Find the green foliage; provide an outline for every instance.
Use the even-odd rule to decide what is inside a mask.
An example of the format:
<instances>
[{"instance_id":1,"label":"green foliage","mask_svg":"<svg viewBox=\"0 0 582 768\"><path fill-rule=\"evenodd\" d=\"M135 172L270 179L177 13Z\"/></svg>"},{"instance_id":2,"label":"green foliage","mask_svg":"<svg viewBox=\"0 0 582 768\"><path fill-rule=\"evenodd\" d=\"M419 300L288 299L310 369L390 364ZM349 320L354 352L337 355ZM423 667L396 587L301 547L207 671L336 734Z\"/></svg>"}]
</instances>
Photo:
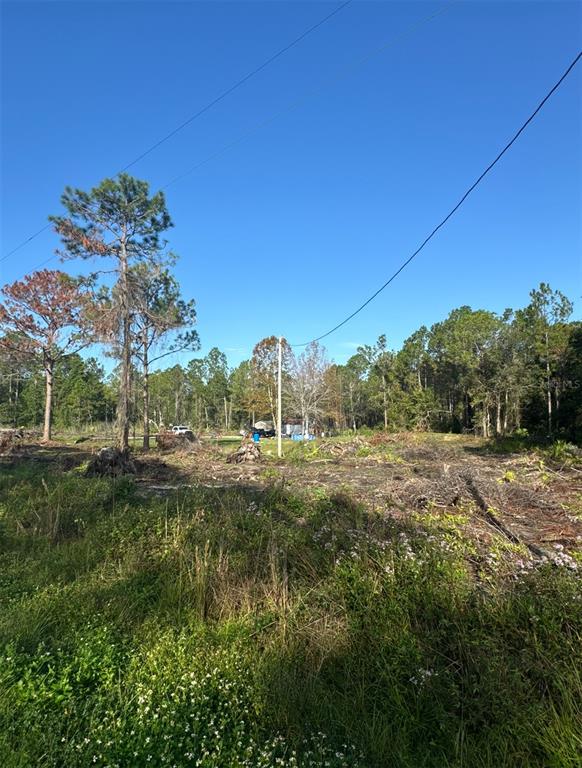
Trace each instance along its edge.
<instances>
[{"instance_id":1,"label":"green foliage","mask_svg":"<svg viewBox=\"0 0 582 768\"><path fill-rule=\"evenodd\" d=\"M131 482L79 478L73 473L41 478L31 469L5 472L0 485L0 726L0 761L7 766L163 765L240 766L342 766L376 768L387 766L576 766L578 761L582 655L582 609L579 574L564 565L496 571L487 565L476 580L477 554L463 532L467 517L425 510L406 526L366 512L347 495L316 492L300 497L275 488L263 495L224 490L196 489L168 499L142 499Z\"/></svg>"},{"instance_id":2,"label":"green foliage","mask_svg":"<svg viewBox=\"0 0 582 768\"><path fill-rule=\"evenodd\" d=\"M547 448L543 450L544 455L553 460L564 464L571 463L582 460L582 452L573 444L563 440L558 440L554 442Z\"/></svg>"},{"instance_id":3,"label":"green foliage","mask_svg":"<svg viewBox=\"0 0 582 768\"><path fill-rule=\"evenodd\" d=\"M113 419L115 410L114 398L103 380L104 372L94 357L85 359L75 353L59 361L55 365L54 378L53 421L58 428L85 428ZM36 365L30 365L20 379L18 390L0 406L0 421L25 426L40 426L43 418L45 393L44 375Z\"/></svg>"}]
</instances>

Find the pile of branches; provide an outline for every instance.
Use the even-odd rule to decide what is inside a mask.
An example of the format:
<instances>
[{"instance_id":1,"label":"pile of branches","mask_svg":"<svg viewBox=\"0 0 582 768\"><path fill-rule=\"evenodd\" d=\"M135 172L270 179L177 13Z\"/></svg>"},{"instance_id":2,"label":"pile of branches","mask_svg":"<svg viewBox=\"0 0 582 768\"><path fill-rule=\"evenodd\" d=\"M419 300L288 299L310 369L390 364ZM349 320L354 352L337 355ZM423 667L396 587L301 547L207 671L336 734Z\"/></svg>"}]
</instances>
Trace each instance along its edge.
<instances>
[{"instance_id":1,"label":"pile of branches","mask_svg":"<svg viewBox=\"0 0 582 768\"><path fill-rule=\"evenodd\" d=\"M318 448L318 453L339 458L356 454L359 449L368 444L365 440L359 437L357 437L347 442L323 442Z\"/></svg>"},{"instance_id":2,"label":"pile of branches","mask_svg":"<svg viewBox=\"0 0 582 768\"><path fill-rule=\"evenodd\" d=\"M117 448L109 447L105 447L100 449L97 453L90 461L85 472L85 476L90 477L118 477L122 475L132 474L136 475L136 467L130 455L129 449L121 450Z\"/></svg>"},{"instance_id":3,"label":"pile of branches","mask_svg":"<svg viewBox=\"0 0 582 768\"><path fill-rule=\"evenodd\" d=\"M398 438L393 434L383 431L381 432L377 432L370 437L368 441L370 445L375 446L380 446L391 443L398 443Z\"/></svg>"},{"instance_id":4,"label":"pile of branches","mask_svg":"<svg viewBox=\"0 0 582 768\"><path fill-rule=\"evenodd\" d=\"M198 448L201 444L198 439L191 430L178 434L168 431L159 432L155 437L158 449L169 452L189 452Z\"/></svg>"},{"instance_id":5,"label":"pile of branches","mask_svg":"<svg viewBox=\"0 0 582 768\"><path fill-rule=\"evenodd\" d=\"M418 509L425 509L431 506L442 507L456 507L464 500L468 500L468 495L465 480L456 472L443 471L435 477L416 477L403 484L399 490L399 495L404 503Z\"/></svg>"},{"instance_id":6,"label":"pile of branches","mask_svg":"<svg viewBox=\"0 0 582 768\"><path fill-rule=\"evenodd\" d=\"M6 455L10 454L20 441L24 438L25 434L24 430L22 428L18 429L6 429L0 430L0 454Z\"/></svg>"},{"instance_id":7,"label":"pile of branches","mask_svg":"<svg viewBox=\"0 0 582 768\"><path fill-rule=\"evenodd\" d=\"M227 463L237 463L235 464L251 462L257 462L261 460L261 451L259 445L252 442L244 442L239 448L238 450L231 454L226 459Z\"/></svg>"}]
</instances>

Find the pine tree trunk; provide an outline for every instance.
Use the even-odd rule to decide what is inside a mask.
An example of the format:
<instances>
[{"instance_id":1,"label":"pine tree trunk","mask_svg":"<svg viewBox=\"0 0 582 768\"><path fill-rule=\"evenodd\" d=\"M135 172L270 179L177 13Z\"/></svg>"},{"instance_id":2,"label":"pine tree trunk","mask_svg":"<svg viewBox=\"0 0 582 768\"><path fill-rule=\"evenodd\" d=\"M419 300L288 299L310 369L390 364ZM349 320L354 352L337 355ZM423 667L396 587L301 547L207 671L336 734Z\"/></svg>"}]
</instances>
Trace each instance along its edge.
<instances>
[{"instance_id":1,"label":"pine tree trunk","mask_svg":"<svg viewBox=\"0 0 582 768\"><path fill-rule=\"evenodd\" d=\"M546 329L545 337L546 359L546 378L547 400L548 429L548 434L552 436L552 409L551 386L551 375L549 357L549 346L548 333Z\"/></svg>"},{"instance_id":2,"label":"pine tree trunk","mask_svg":"<svg viewBox=\"0 0 582 768\"><path fill-rule=\"evenodd\" d=\"M119 257L120 261L120 302L122 325L120 386L117 419L117 442L120 450L126 450L129 446L131 375L131 348L129 294L128 263L125 234L121 240Z\"/></svg>"},{"instance_id":3,"label":"pine tree trunk","mask_svg":"<svg viewBox=\"0 0 582 768\"><path fill-rule=\"evenodd\" d=\"M499 392L496 395L496 433L497 435L501 434L501 398Z\"/></svg>"},{"instance_id":4,"label":"pine tree trunk","mask_svg":"<svg viewBox=\"0 0 582 768\"><path fill-rule=\"evenodd\" d=\"M551 437L552 433L552 407L551 386L550 377L549 362L547 362L546 365L547 391L547 411L548 429L548 433Z\"/></svg>"},{"instance_id":5,"label":"pine tree trunk","mask_svg":"<svg viewBox=\"0 0 582 768\"><path fill-rule=\"evenodd\" d=\"M46 384L45 395L44 425L43 434L43 442L47 442L51 440L52 432L52 405L53 383L53 365L52 361L45 361L45 380Z\"/></svg>"},{"instance_id":6,"label":"pine tree trunk","mask_svg":"<svg viewBox=\"0 0 582 768\"><path fill-rule=\"evenodd\" d=\"M13 419L15 428L18 424L19 409L20 397L20 376L17 376L15 389L14 404L14 417Z\"/></svg>"},{"instance_id":7,"label":"pine tree trunk","mask_svg":"<svg viewBox=\"0 0 582 768\"><path fill-rule=\"evenodd\" d=\"M149 370L148 349L147 340L144 339L143 348L143 447L144 451L148 451L150 447L149 409Z\"/></svg>"}]
</instances>

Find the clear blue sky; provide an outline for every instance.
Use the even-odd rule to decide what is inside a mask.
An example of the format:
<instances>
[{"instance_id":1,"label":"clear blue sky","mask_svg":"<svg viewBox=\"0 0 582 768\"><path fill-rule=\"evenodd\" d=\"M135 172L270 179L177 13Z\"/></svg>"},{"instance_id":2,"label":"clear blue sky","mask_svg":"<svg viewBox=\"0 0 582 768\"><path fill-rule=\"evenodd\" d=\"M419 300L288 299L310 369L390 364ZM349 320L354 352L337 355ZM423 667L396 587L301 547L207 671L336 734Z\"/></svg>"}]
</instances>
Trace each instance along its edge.
<instances>
[{"instance_id":1,"label":"clear blue sky","mask_svg":"<svg viewBox=\"0 0 582 768\"><path fill-rule=\"evenodd\" d=\"M416 28L346 76L339 74L443 5L435 2L355 2L130 171L156 189L331 79L336 81L166 190L174 227L169 234L170 246L182 256L177 271L184 295L197 301L203 352L215 345L226 351L232 365L249 355L255 341L274 332L299 343L323 332L360 304L412 252L501 148L582 47L582 4L573 2L457 2L437 18ZM110 175L336 6L329 2L78 2L2 2L2 255L45 224L47 215L60 212L59 197L66 183L86 189ZM356 347L385 333L394 348L421 324L432 324L460 304L497 311L526 304L529 290L543 280L571 296L579 318L582 288L582 64L578 66L519 141L434 241L370 307L325 342L331 357L343 363ZM52 255L58 239L48 230L0 265L2 284L20 277Z\"/></svg>"}]
</instances>

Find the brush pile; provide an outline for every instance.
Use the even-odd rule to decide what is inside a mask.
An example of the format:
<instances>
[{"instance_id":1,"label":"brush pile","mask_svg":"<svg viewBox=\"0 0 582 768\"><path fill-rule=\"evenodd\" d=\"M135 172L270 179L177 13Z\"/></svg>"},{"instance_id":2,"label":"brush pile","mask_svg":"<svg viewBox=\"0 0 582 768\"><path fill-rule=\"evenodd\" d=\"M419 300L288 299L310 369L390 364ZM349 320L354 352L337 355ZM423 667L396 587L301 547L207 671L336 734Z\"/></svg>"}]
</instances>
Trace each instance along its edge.
<instances>
[{"instance_id":1,"label":"brush pile","mask_svg":"<svg viewBox=\"0 0 582 768\"><path fill-rule=\"evenodd\" d=\"M162 451L171 452L190 452L197 449L201 446L200 441L191 430L177 434L171 431L164 431L159 433L155 436L158 449Z\"/></svg>"},{"instance_id":2,"label":"brush pile","mask_svg":"<svg viewBox=\"0 0 582 768\"><path fill-rule=\"evenodd\" d=\"M227 463L237 463L235 464L251 462L257 462L261 460L261 451L259 446L252 442L245 442L233 453L227 457Z\"/></svg>"},{"instance_id":3,"label":"brush pile","mask_svg":"<svg viewBox=\"0 0 582 768\"><path fill-rule=\"evenodd\" d=\"M131 457L128 449L122 450L111 447L105 447L100 449L97 453L90 461L85 472L85 476L90 477L117 477L129 474L136 475L136 467Z\"/></svg>"},{"instance_id":4,"label":"brush pile","mask_svg":"<svg viewBox=\"0 0 582 768\"><path fill-rule=\"evenodd\" d=\"M321 443L318 448L318 454L331 456L337 458L349 457L354 455L361 449L367 446L368 444L365 440L359 437L356 437L349 441L340 441L336 442L330 441Z\"/></svg>"},{"instance_id":5,"label":"brush pile","mask_svg":"<svg viewBox=\"0 0 582 768\"><path fill-rule=\"evenodd\" d=\"M23 438L25 433L23 429L4 429L0 431L0 455L9 455L17 446Z\"/></svg>"}]
</instances>

